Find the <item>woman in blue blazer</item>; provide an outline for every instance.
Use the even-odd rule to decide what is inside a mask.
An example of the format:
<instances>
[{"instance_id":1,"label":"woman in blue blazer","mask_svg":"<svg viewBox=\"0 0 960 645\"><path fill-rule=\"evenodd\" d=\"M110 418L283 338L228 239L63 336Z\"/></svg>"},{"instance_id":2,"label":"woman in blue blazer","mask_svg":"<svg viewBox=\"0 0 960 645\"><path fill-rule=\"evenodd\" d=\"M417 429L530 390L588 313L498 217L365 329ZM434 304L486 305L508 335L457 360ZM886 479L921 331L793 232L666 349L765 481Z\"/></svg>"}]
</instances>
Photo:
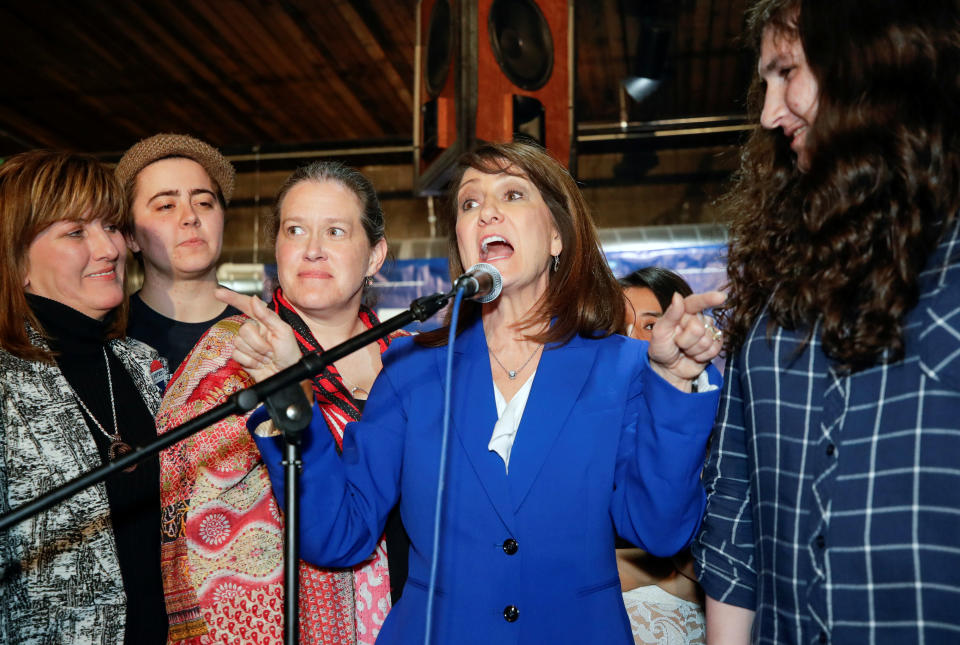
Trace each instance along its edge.
<instances>
[{"instance_id":1,"label":"woman in blue blazer","mask_svg":"<svg viewBox=\"0 0 960 645\"><path fill-rule=\"evenodd\" d=\"M704 503L699 473L717 402L717 373L706 365L719 352L719 333L699 315L700 309L721 303L721 293L678 297L658 323L651 344L615 335L624 321L622 295L605 262L585 202L569 174L542 150L527 143L487 145L464 158L455 181L450 224L453 274L480 260L495 265L503 276L503 295L489 304L465 303L455 345L452 416L432 628L436 643L632 643L614 558L615 532L655 554L670 555L687 545L699 525ZM302 558L326 566L350 566L370 556L382 532L387 514L398 501L411 542L409 577L404 593L382 627L378 643L423 643L433 541L434 508L442 426L446 329L393 342L360 421L347 429L341 456L316 411L303 460ZM301 357L288 329L256 300L237 301L254 319L242 329L234 355L258 381ZM275 438L256 438L278 497L282 498L281 448ZM257 411L250 427L266 420L265 412Z\"/></svg>"}]
</instances>

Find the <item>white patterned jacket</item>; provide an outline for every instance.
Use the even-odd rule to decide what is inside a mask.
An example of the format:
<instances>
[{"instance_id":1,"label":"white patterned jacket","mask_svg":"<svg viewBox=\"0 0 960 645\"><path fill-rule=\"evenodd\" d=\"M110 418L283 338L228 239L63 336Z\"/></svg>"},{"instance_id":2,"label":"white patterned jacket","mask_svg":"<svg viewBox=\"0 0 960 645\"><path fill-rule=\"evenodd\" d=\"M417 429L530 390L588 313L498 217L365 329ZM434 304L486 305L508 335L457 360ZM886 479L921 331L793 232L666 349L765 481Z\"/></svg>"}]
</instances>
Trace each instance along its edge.
<instances>
[{"instance_id":1,"label":"white patterned jacket","mask_svg":"<svg viewBox=\"0 0 960 645\"><path fill-rule=\"evenodd\" d=\"M123 643L126 615L126 602L105 488L103 483L85 490L0 535L0 643L77 644ZM0 349L0 512L7 512L101 464L99 453L74 397L65 395L72 390L57 365L25 361ZM155 350L134 339L109 340L109 347L128 370L152 415L157 412L161 394L150 373L160 366ZM34 345L45 346L44 341L32 330L28 330Z\"/></svg>"}]
</instances>

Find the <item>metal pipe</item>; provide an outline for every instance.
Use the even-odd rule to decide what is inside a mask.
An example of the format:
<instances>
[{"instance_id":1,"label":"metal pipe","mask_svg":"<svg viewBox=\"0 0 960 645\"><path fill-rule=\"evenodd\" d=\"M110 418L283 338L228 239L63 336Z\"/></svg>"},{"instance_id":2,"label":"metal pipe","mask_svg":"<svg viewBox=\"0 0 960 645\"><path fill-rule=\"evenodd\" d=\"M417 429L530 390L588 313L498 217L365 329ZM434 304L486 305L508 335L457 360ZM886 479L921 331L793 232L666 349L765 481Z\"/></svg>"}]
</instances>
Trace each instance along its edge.
<instances>
[{"instance_id":1,"label":"metal pipe","mask_svg":"<svg viewBox=\"0 0 960 645\"><path fill-rule=\"evenodd\" d=\"M634 132L613 132L604 134L586 135L579 135L576 140L580 143L625 140L633 140L713 134L753 130L754 126L749 124L734 125L688 128L658 130Z\"/></svg>"},{"instance_id":2,"label":"metal pipe","mask_svg":"<svg viewBox=\"0 0 960 645\"><path fill-rule=\"evenodd\" d=\"M744 123L748 121L747 116L742 114L732 114L728 115L721 115L679 118L628 122L625 127L630 130L641 129L647 130L671 127L690 126L696 124L735 123ZM619 122L587 122L578 124L577 128L578 132L622 129L624 126Z\"/></svg>"},{"instance_id":3,"label":"metal pipe","mask_svg":"<svg viewBox=\"0 0 960 645\"><path fill-rule=\"evenodd\" d=\"M329 157L341 157L383 154L413 153L413 145L397 145L391 146L354 147L267 153L261 152L257 154L241 154L225 155L226 159L232 162L280 160L306 158Z\"/></svg>"}]
</instances>

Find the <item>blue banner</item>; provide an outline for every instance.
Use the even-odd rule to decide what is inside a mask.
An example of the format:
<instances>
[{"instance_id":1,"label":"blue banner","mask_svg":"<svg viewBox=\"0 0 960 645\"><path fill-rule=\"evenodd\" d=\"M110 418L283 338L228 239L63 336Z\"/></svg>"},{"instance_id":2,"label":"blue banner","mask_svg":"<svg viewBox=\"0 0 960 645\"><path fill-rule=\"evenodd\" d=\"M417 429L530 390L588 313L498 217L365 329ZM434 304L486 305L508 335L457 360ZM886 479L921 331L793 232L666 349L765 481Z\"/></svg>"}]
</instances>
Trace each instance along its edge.
<instances>
[{"instance_id":1,"label":"blue banner","mask_svg":"<svg viewBox=\"0 0 960 645\"><path fill-rule=\"evenodd\" d=\"M682 275L696 292L722 288L726 278L725 243L703 245L660 248L644 248L640 250L619 250L606 253L608 262L614 274L619 278L641 267L654 265L670 269ZM374 307L381 319L385 319L409 307L411 302L421 296L448 290L450 286L448 263L445 258L399 260L386 264L376 277L374 285L375 295ZM407 328L411 331L434 328L439 325L442 318L442 312L424 324L416 323Z\"/></svg>"}]
</instances>

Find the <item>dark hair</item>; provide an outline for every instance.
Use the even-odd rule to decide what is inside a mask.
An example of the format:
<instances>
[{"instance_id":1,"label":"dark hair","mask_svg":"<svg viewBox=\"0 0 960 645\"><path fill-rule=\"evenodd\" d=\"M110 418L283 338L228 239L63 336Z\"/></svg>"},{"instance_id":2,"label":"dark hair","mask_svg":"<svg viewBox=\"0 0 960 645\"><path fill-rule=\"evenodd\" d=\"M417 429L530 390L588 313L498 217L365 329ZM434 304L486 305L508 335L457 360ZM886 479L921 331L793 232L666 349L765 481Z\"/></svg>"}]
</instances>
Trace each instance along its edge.
<instances>
[{"instance_id":1,"label":"dark hair","mask_svg":"<svg viewBox=\"0 0 960 645\"><path fill-rule=\"evenodd\" d=\"M464 272L456 236L457 196L463 175L470 168L489 174L506 173L525 177L535 186L550 211L563 244L557 271L551 273L547 288L539 303L518 325L522 331L556 320L547 330L526 338L542 343L565 343L577 334L589 337L603 336L622 331L624 326L624 303L620 289L604 257L587 203L569 172L540 146L526 141L484 144L463 155L459 160L442 213L447 230L450 272L452 280ZM417 343L430 346L443 346L447 340L447 327L417 336ZM478 316L481 309L479 304L469 301L463 304L458 332Z\"/></svg>"},{"instance_id":2,"label":"dark hair","mask_svg":"<svg viewBox=\"0 0 960 645\"><path fill-rule=\"evenodd\" d=\"M117 226L124 235L131 233L131 219L125 205L121 189L112 172L92 156L48 150L35 150L11 156L0 167L0 271L0 301L5 305L5 315L0 318L0 347L23 360L53 362L50 352L34 346L27 335L25 321L42 335L44 330L27 303L23 283L28 266L28 255L31 244L38 234L54 223L63 220L91 221L100 218ZM127 301L125 297L122 304L113 310L108 338L124 337L127 318Z\"/></svg>"},{"instance_id":3,"label":"dark hair","mask_svg":"<svg viewBox=\"0 0 960 645\"><path fill-rule=\"evenodd\" d=\"M730 295L722 313L729 352L738 350L764 309L770 314L770 325L810 332L819 319L823 349L843 371L861 369L882 360L898 360L904 354L903 317L918 302L917 276L960 203L960 138L956 122L960 103L960 16L954 0L925 0L921 2L835 0L829 3L793 0L760 0L748 12L748 39L759 54L764 28L771 27L783 37L799 37L819 90L818 112L806 136L811 170L800 173L782 131L754 130L743 149L735 183L721 204L732 219L729 263ZM763 82L755 77L749 96L750 113L757 119L763 104Z\"/></svg>"},{"instance_id":4,"label":"dark hair","mask_svg":"<svg viewBox=\"0 0 960 645\"><path fill-rule=\"evenodd\" d=\"M619 283L623 288L640 287L650 289L664 312L670 306L674 293L679 293L684 297L691 295L693 291L687 282L678 274L664 268L653 266L647 266L636 270L620 279Z\"/></svg>"},{"instance_id":5,"label":"dark hair","mask_svg":"<svg viewBox=\"0 0 960 645\"><path fill-rule=\"evenodd\" d=\"M275 243L279 228L283 201L292 188L302 182L311 181L321 183L329 181L337 182L354 193L362 206L361 221L371 247L385 237L385 223L380 201L370 180L359 171L340 162L339 161L323 161L315 161L296 170L287 178L277 193L273 207L269 230L271 241Z\"/></svg>"}]
</instances>

